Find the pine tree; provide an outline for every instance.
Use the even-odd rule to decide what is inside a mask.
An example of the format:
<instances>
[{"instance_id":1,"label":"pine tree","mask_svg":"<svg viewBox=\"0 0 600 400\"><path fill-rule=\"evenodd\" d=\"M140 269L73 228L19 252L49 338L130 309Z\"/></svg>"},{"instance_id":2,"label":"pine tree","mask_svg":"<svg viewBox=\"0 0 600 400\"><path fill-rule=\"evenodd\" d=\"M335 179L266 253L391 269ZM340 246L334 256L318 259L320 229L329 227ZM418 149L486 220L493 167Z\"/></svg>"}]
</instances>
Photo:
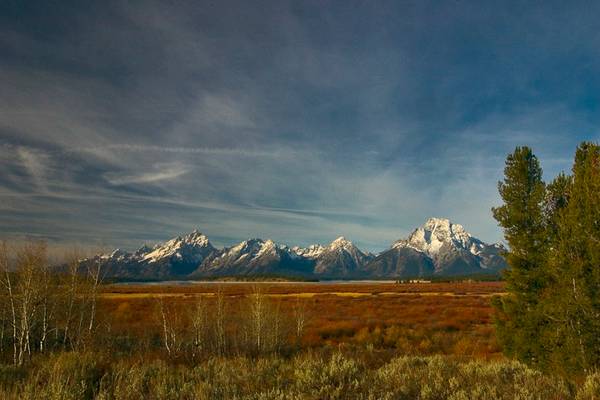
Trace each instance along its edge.
<instances>
[{"instance_id":1,"label":"pine tree","mask_svg":"<svg viewBox=\"0 0 600 400\"><path fill-rule=\"evenodd\" d=\"M504 204L492 211L503 229L510 248L506 255L509 266L506 273L508 295L495 299L497 335L506 353L539 368L573 377L600 368L600 146L592 143L582 143L577 150L571 176L560 174L546 187L542 180L542 172L537 159L528 147L518 148L507 157L504 180L498 184Z\"/></svg>"},{"instance_id":2,"label":"pine tree","mask_svg":"<svg viewBox=\"0 0 600 400\"><path fill-rule=\"evenodd\" d=\"M574 374L600 366L600 146L590 143L582 143L577 150L573 167L573 176L568 193L568 200L562 212L558 214L556 229L556 241L550 252L549 269L554 282L545 297L548 301L544 312L553 320L552 354L553 364L560 368L565 374Z\"/></svg>"},{"instance_id":3,"label":"pine tree","mask_svg":"<svg viewBox=\"0 0 600 400\"><path fill-rule=\"evenodd\" d=\"M548 244L548 239L545 214L545 205L546 189L542 177L542 170L537 158L529 147L517 147L514 152L507 157L504 173L506 178L497 185L505 205L492 209L494 217L502 228L510 249L505 255L509 266L505 273L507 296L495 299L497 336L505 352L509 355L533 365L540 365L546 363L542 356L545 352L539 337L544 334L548 324L546 318L540 313L539 306L540 293L548 286L548 275L545 270Z\"/></svg>"},{"instance_id":4,"label":"pine tree","mask_svg":"<svg viewBox=\"0 0 600 400\"><path fill-rule=\"evenodd\" d=\"M562 172L546 187L546 195L544 207L544 216L546 223L548 238L551 247L554 247L559 231L559 226L561 217L568 203L570 196L570 192L572 184L572 177Z\"/></svg>"}]
</instances>

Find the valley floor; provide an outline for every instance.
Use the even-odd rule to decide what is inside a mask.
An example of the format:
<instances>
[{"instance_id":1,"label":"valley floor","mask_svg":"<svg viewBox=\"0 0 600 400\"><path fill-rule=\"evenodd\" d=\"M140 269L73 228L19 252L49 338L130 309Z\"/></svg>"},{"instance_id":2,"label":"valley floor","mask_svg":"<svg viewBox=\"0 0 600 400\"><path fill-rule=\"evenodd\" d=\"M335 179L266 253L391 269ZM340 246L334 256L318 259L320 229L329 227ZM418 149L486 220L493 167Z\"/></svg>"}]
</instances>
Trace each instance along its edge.
<instances>
[{"instance_id":1,"label":"valley floor","mask_svg":"<svg viewBox=\"0 0 600 400\"><path fill-rule=\"evenodd\" d=\"M361 346L368 345L397 354L425 355L445 354L491 358L500 356L494 335L490 297L503 294L503 282L475 282L398 284L393 282L364 282L276 283L243 283L237 282L217 283L175 284L107 285L102 293L101 314L108 316L112 334L131 336L160 332L161 327L156 316L156 301L160 298L179 309L191 309L199 299L207 304L207 308L214 307L216 292L222 293L229 320L243 319L248 313L246 297L257 289L267 297L271 305L286 319L294 319L294 309L300 304L304 309L304 323L301 341L302 347L339 346Z\"/></svg>"},{"instance_id":2,"label":"valley floor","mask_svg":"<svg viewBox=\"0 0 600 400\"><path fill-rule=\"evenodd\" d=\"M60 341L49 343L51 351L35 353L23 366L12 366L10 343L1 341L4 359L0 365L0 399L384 399L594 399L600 397L600 372L572 381L535 371L502 355L495 340L491 297L505 293L500 282L419 283L401 284L390 282L267 283L212 283L103 285L99 298L96 330L67 345Z\"/></svg>"}]
</instances>

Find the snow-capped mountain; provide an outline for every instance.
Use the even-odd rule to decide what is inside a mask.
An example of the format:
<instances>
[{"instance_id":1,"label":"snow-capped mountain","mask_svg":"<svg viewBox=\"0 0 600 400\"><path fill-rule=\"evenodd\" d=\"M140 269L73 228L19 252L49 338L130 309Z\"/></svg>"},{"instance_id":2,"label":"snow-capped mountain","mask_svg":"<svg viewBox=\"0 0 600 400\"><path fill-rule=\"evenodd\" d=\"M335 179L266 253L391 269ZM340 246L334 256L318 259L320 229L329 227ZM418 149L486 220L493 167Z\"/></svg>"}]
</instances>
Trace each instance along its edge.
<instances>
[{"instance_id":1,"label":"snow-capped mountain","mask_svg":"<svg viewBox=\"0 0 600 400\"><path fill-rule=\"evenodd\" d=\"M472 236L460 225L443 218L430 218L423 225L412 232L407 239L402 239L392 244L391 248L377 256L373 261L366 266L368 273L387 276L407 276L456 275L496 272L507 265L501 254L503 247L497 244L489 245Z\"/></svg>"},{"instance_id":2,"label":"snow-capped mountain","mask_svg":"<svg viewBox=\"0 0 600 400\"><path fill-rule=\"evenodd\" d=\"M349 241L344 238L340 237L327 246L317 244L304 248L296 246L291 248L276 244L271 240L252 239L226 249L206 260L193 275L196 276L264 275L268 274L302 276L306 277L313 276L340 278L353 277L359 276L362 268L373 256L365 254Z\"/></svg>"},{"instance_id":3,"label":"snow-capped mountain","mask_svg":"<svg viewBox=\"0 0 600 400\"><path fill-rule=\"evenodd\" d=\"M296 246L292 247L291 250L296 254L302 257L313 259L317 258L326 248L324 246L317 244L313 245L311 245L305 248L303 248Z\"/></svg>"},{"instance_id":4,"label":"snow-capped mountain","mask_svg":"<svg viewBox=\"0 0 600 400\"><path fill-rule=\"evenodd\" d=\"M362 270L366 263L372 259L372 255L364 253L351 242L343 237L339 237L329 244L329 246L323 248L314 258L316 263L314 269L314 274L319 276L339 278L356 277L362 275Z\"/></svg>"},{"instance_id":5,"label":"snow-capped mountain","mask_svg":"<svg viewBox=\"0 0 600 400\"><path fill-rule=\"evenodd\" d=\"M192 263L196 265L202 262L204 258L211 254L216 250L209 241L207 237L196 230L191 233L183 237L179 236L155 247L145 253L141 252L141 261L151 263L158 263L166 261L177 262ZM140 250L147 249L146 245L135 254L140 253Z\"/></svg>"},{"instance_id":6,"label":"snow-capped mountain","mask_svg":"<svg viewBox=\"0 0 600 400\"><path fill-rule=\"evenodd\" d=\"M283 245L275 244L272 240L250 239L217 253L205 260L193 274L193 276L222 276L245 275L283 275L310 276L312 272L312 264L309 259L300 255Z\"/></svg>"},{"instance_id":7,"label":"snow-capped mountain","mask_svg":"<svg viewBox=\"0 0 600 400\"><path fill-rule=\"evenodd\" d=\"M92 262L99 263L108 277L160 279L170 277L185 277L195 270L204 259L217 252L206 236L196 230L185 236L179 236L168 241L151 247L144 245L134 252L129 253L119 249L107 255L100 255L90 259L83 260L82 265Z\"/></svg>"},{"instance_id":8,"label":"snow-capped mountain","mask_svg":"<svg viewBox=\"0 0 600 400\"><path fill-rule=\"evenodd\" d=\"M152 247L145 245L131 253L118 249L109 254L96 256L82 261L82 269L91 263L99 263L107 277L139 279L155 279L246 275L269 275L330 278L383 278L420 277L436 275L465 275L477 273L495 273L507 265L502 255L503 247L499 245L489 245L473 237L460 225L441 218L430 218L424 225L416 229L405 239L398 240L387 250L376 256L362 251L350 241L341 236L326 246L316 244L304 248L281 245L270 240L250 239L233 246L217 250L203 233L195 231L187 235L177 237Z\"/></svg>"}]
</instances>

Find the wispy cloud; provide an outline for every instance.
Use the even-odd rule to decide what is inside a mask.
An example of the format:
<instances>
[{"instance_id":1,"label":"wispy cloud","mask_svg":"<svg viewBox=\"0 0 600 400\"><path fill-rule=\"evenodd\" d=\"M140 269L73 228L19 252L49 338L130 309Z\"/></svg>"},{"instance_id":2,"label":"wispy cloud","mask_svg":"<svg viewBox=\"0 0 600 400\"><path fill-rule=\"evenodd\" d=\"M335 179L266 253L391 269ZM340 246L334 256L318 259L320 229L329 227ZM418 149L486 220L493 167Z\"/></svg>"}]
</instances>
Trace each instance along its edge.
<instances>
[{"instance_id":1,"label":"wispy cloud","mask_svg":"<svg viewBox=\"0 0 600 400\"><path fill-rule=\"evenodd\" d=\"M101 147L75 148L67 150L70 151L87 152L97 154L109 151L128 152L149 153L186 154L219 155L225 155L251 157L280 157L293 154L293 151L288 149L275 149L271 151L256 149L217 147L175 147L135 144L111 144Z\"/></svg>"},{"instance_id":2,"label":"wispy cloud","mask_svg":"<svg viewBox=\"0 0 600 400\"><path fill-rule=\"evenodd\" d=\"M25 147L21 146L17 148L17 152L22 162L22 164L31 179L36 186L38 190L44 192L48 191L46 183L47 171L48 173L47 167L48 155L39 151L33 151Z\"/></svg>"},{"instance_id":3,"label":"wispy cloud","mask_svg":"<svg viewBox=\"0 0 600 400\"><path fill-rule=\"evenodd\" d=\"M140 184L159 182L165 180L174 180L190 171L188 169L180 167L165 167L160 170L153 172L148 172L135 175L126 175L106 174L104 175L110 184L115 185Z\"/></svg>"},{"instance_id":4,"label":"wispy cloud","mask_svg":"<svg viewBox=\"0 0 600 400\"><path fill-rule=\"evenodd\" d=\"M549 177L567 166L578 141L597 138L600 55L594 51L600 41L593 10L563 12L558 26L551 11L525 7L517 16L508 5L457 7L451 2L374 6L370 3L272 2L266 8L247 3L205 5L188 1L172 8L159 1L146 1L143 6L109 0L96 5L93 12L77 2L64 9L60 25L41 4L34 15L24 14L13 20L0 14L0 194L0 235L34 234L62 240L130 246L198 228L225 246L250 236L263 236L292 244L325 243L341 233L372 250L380 250L431 215L454 218L485 240L499 240L500 232L488 210L499 202L496 186L507 153L520 143L534 146Z\"/></svg>"}]
</instances>

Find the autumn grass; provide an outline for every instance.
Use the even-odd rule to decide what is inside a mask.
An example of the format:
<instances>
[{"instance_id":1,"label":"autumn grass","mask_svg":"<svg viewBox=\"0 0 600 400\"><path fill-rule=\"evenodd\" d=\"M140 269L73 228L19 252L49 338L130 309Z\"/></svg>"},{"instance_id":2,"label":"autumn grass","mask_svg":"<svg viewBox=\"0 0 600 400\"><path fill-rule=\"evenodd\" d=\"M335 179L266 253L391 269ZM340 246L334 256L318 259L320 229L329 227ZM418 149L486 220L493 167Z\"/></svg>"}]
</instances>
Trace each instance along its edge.
<instances>
[{"instance_id":1,"label":"autumn grass","mask_svg":"<svg viewBox=\"0 0 600 400\"><path fill-rule=\"evenodd\" d=\"M366 284L313 285L299 284L260 285L272 313L275 309L281 323L293 328L294 310L302 303L306 311L306 324L299 342L294 339L292 330L282 331L289 337L278 351L251 352L244 335L252 293L258 293L256 285L194 286L190 287L164 286L104 287L98 306L98 328L94 340L80 351L37 354L23 367L0 364L0 399L353 399L571 399L588 400L600 398L600 374L591 373L575 383L538 372L502 356L495 340L490 295L502 294L502 284L458 283L410 285ZM225 333L232 341L223 355L208 346L204 350L184 346L178 353L167 353L161 335L161 322L157 304L167 307L180 332L189 332L191 321L185 317L198 305L199 298L210 314L214 314L218 299L224 300ZM182 337L192 347L191 338Z\"/></svg>"},{"instance_id":2,"label":"autumn grass","mask_svg":"<svg viewBox=\"0 0 600 400\"><path fill-rule=\"evenodd\" d=\"M326 353L304 352L290 358L283 358L279 356L252 358L243 357L223 358L212 358L195 365L174 364L161 359L147 360L115 359L101 353L60 353L49 356L26 368L0 367L0 398L7 399L240 399L455 399L579 399L584 400L597 398L600 390L598 375L592 375L578 388L557 377L546 376L519 363L505 360L495 361L463 361L443 356L400 356L378 365L372 365L362 357L351 356L338 351Z\"/></svg>"},{"instance_id":3,"label":"autumn grass","mask_svg":"<svg viewBox=\"0 0 600 400\"><path fill-rule=\"evenodd\" d=\"M355 282L349 281L348 283L308 282L224 282L191 282L185 285L164 283L156 284L110 284L103 287L103 293L213 293L218 288L228 295L246 295L250 286L259 286L264 289L265 293L277 293L282 294L307 293L347 292L377 294L384 292L397 293L445 293L478 295L500 293L504 292L504 282L446 282L424 283L411 283L399 284L387 281L381 282Z\"/></svg>"},{"instance_id":4,"label":"autumn grass","mask_svg":"<svg viewBox=\"0 0 600 400\"><path fill-rule=\"evenodd\" d=\"M497 359L500 351L496 343L492 323L492 310L489 296L503 293L502 283L492 282L466 283L393 284L387 283L355 284L268 283L259 285L270 301L278 306L283 318L291 317L293 306L299 298L305 303L307 317L301 344L306 348L341 345L362 347L367 345L395 354L420 355L443 354ZM110 335L130 338L159 335L160 328L156 314L156 299L160 297L179 310L190 309L200 296L209 308L213 307L217 289L224 294L228 319L235 321L245 317L247 296L254 284L220 283L187 285L111 285L103 288L99 314L104 316L106 326L110 326Z\"/></svg>"}]
</instances>

